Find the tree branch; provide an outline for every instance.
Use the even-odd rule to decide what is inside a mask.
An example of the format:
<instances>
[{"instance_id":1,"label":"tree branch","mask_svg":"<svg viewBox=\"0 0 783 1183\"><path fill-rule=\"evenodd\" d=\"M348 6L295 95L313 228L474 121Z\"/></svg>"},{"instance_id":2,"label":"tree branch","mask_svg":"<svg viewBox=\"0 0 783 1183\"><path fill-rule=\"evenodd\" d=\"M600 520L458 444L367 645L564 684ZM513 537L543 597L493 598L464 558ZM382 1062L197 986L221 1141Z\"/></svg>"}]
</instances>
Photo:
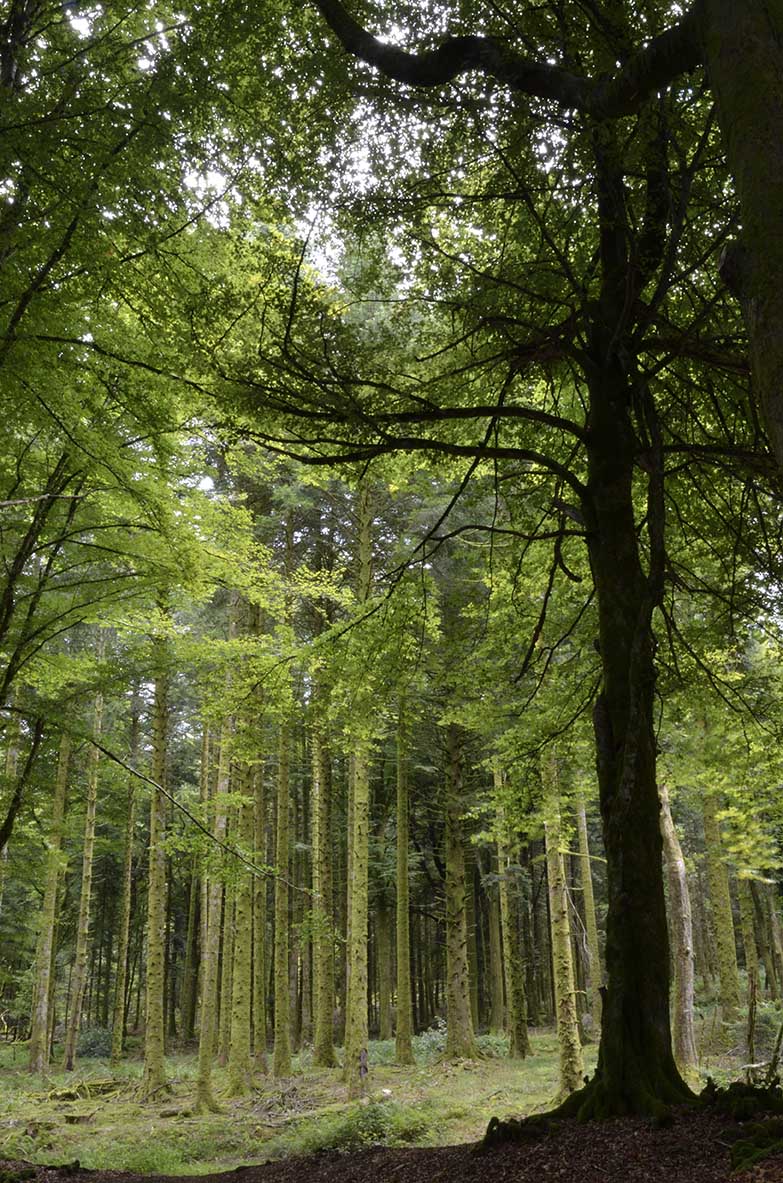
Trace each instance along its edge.
<instances>
[{"instance_id":1,"label":"tree branch","mask_svg":"<svg viewBox=\"0 0 783 1183\"><path fill-rule=\"evenodd\" d=\"M695 10L688 11L681 20L627 60L614 76L597 80L579 77L561 68L522 57L499 37L470 35L446 37L437 48L414 54L380 41L354 19L340 0L313 0L316 6L345 49L355 57L378 69L388 78L416 87L436 87L448 84L469 71L478 71L522 93L556 102L563 107L582 111L600 118L616 118L637 111L646 97L664 87L679 75L690 71L702 63L703 53Z\"/></svg>"}]
</instances>

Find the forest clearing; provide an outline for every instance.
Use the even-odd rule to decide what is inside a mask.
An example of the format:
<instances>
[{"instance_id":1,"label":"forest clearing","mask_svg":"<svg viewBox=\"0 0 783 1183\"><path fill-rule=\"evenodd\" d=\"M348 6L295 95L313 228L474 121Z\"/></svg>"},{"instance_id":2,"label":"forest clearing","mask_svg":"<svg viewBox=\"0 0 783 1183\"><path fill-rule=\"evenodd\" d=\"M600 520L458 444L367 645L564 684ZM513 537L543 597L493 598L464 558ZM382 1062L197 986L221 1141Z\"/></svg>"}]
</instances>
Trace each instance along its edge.
<instances>
[{"instance_id":1,"label":"forest clearing","mask_svg":"<svg viewBox=\"0 0 783 1183\"><path fill-rule=\"evenodd\" d=\"M0 1148L12 1183L43 1160L166 1175L313 1152L312 1171L479 1177L473 1142L517 1178L570 1177L581 1149L592 1174L716 1183L733 1165L774 1177L783 1147L783 47L783 0L542 0L0 0Z\"/></svg>"}]
</instances>

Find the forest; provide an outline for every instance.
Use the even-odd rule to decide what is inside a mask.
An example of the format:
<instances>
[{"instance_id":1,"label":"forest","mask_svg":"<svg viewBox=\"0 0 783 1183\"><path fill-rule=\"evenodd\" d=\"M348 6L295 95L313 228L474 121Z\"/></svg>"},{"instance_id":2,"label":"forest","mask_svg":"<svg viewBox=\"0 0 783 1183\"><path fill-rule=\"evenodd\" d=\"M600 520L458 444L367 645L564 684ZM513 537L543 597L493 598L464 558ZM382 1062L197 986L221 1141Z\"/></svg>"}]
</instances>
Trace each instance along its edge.
<instances>
[{"instance_id":1,"label":"forest","mask_svg":"<svg viewBox=\"0 0 783 1183\"><path fill-rule=\"evenodd\" d=\"M176 1176L310 1152L475 1142L517 1146L629 1120L726 1154L681 1176L653 1142L662 1174L620 1172L610 1178L724 1180L731 1165L783 1179L783 613L783 2L563 0L260 0L0 0L0 1178L11 1183L51 1163ZM432 1159L431 1176L469 1169Z\"/></svg>"}]
</instances>

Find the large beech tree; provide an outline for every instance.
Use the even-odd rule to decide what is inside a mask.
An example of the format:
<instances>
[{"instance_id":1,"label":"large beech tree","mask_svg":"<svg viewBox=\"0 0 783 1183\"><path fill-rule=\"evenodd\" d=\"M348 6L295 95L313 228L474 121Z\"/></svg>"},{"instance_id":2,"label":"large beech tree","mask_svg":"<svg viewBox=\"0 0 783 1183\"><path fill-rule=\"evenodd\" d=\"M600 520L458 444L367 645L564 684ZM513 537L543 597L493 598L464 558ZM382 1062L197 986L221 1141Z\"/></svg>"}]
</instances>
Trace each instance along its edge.
<instances>
[{"instance_id":1,"label":"large beech tree","mask_svg":"<svg viewBox=\"0 0 783 1183\"><path fill-rule=\"evenodd\" d=\"M669 959L662 880L653 714L655 679L653 616L664 600L667 576L665 476L668 456L687 453L696 461L737 448L736 434L682 428L676 400L661 396L660 374L685 382L684 358L713 367L729 404L742 400L727 375L742 372L742 358L724 349L731 317L726 308L710 321L721 294L703 278L719 269L717 244L695 239L692 224L718 164L711 138L709 90L686 76L706 65L741 206L744 240L731 244L735 210L713 185L708 203L727 284L740 296L750 337L756 396L781 461L783 441L777 438L781 345L770 341L770 324L779 323L779 254L783 246L774 233L780 202L759 187L759 161L776 174L776 75L783 8L752 3L741 16L726 2L703 0L669 28L661 4L559 6L505 13L488 4L459 8L462 22L474 16L477 28L447 36L448 14L388 6L388 21L428 36L430 47L413 54L371 34L339 0L314 1L346 51L406 88L401 97L426 125L452 111L470 112L473 132L498 148L505 191L493 192L488 176L459 190L459 199L482 200L484 225L503 245L467 250L445 214L446 234L427 238L419 226L421 250L446 259L465 284L459 297L450 296L447 271L436 296L460 318L467 349L438 386L430 377L418 386L376 370L348 378L348 364L326 339L320 360L306 344L296 356L296 310L292 304L281 346L291 384L280 386L280 354L259 346L260 370L245 375L252 403L277 415L275 431L261 426L260 435L313 463L368 461L387 450L428 451L495 463L518 463L553 479L552 507L581 527L597 599L602 680L594 711L598 779L608 867L607 988L596 1077L571 1104L582 1116L653 1111L689 1096L672 1057L669 1010ZM441 209L459 187L465 160L445 164L435 181L422 167L419 190L407 189L413 211ZM409 92L450 86L440 106ZM470 376L481 367L494 381L474 391ZM548 375L547 397L536 390L530 374ZM741 78L746 65L755 78L743 100ZM755 441L751 425L739 449L751 453ZM770 99L758 98L768 76Z\"/></svg>"}]
</instances>

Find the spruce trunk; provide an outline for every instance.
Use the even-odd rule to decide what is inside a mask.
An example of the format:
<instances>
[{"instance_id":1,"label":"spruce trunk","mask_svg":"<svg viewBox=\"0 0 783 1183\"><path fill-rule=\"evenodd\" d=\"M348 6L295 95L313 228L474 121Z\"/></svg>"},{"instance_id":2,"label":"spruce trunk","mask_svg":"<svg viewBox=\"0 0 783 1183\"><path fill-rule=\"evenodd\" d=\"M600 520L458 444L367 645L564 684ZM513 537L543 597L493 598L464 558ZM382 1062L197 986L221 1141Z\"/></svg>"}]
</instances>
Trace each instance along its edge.
<instances>
[{"instance_id":1,"label":"spruce trunk","mask_svg":"<svg viewBox=\"0 0 783 1183\"><path fill-rule=\"evenodd\" d=\"M409 813L406 727L404 699L400 697L397 736L396 770L397 774L396 817L396 932L397 968L396 1059L399 1065L414 1064L412 1045L413 1023L413 1010L411 980L409 875L408 861L409 847Z\"/></svg>"},{"instance_id":2,"label":"spruce trunk","mask_svg":"<svg viewBox=\"0 0 783 1183\"><path fill-rule=\"evenodd\" d=\"M75 957L70 983L70 1009L65 1038L63 1067L67 1072L74 1069L86 976L91 910L91 901L99 761L99 751L94 745L90 745L88 756L87 789L86 811L82 851L82 874ZM103 711L103 694L97 693L95 700L93 719L93 733L97 739L101 735ZM98 642L98 657L103 655L103 640Z\"/></svg>"},{"instance_id":3,"label":"spruce trunk","mask_svg":"<svg viewBox=\"0 0 783 1183\"><path fill-rule=\"evenodd\" d=\"M52 989L58 890L62 871L62 852L66 798L71 749L70 735L63 733L60 741L50 829L47 846L47 860L40 933L37 946L34 991L34 1001L29 1049L29 1067L31 1072L42 1074L48 1069L50 1053L50 1009Z\"/></svg>"},{"instance_id":4,"label":"spruce trunk","mask_svg":"<svg viewBox=\"0 0 783 1183\"><path fill-rule=\"evenodd\" d=\"M446 730L445 888L446 896L446 991L447 1029L445 1054L447 1058L476 1058L477 1052L472 1021L468 947L465 864L462 828L463 795L462 784L462 746L460 733L456 724L448 724Z\"/></svg>"},{"instance_id":5,"label":"spruce trunk","mask_svg":"<svg viewBox=\"0 0 783 1183\"><path fill-rule=\"evenodd\" d=\"M153 719L152 779L155 783L150 804L150 828L146 957L146 989L143 1095L144 1099L153 1099L166 1085L165 1063L164 990L164 972L166 937L166 900L165 807L166 755L168 719L165 640L156 642L156 674Z\"/></svg>"},{"instance_id":6,"label":"spruce trunk","mask_svg":"<svg viewBox=\"0 0 783 1183\"><path fill-rule=\"evenodd\" d=\"M561 825L557 760L554 752L548 752L543 761L543 771L545 799L545 843L550 912L553 977L560 1066L560 1094L566 1097L580 1087L583 1074L583 1061L578 1022L569 912L569 902L561 840Z\"/></svg>"}]
</instances>

